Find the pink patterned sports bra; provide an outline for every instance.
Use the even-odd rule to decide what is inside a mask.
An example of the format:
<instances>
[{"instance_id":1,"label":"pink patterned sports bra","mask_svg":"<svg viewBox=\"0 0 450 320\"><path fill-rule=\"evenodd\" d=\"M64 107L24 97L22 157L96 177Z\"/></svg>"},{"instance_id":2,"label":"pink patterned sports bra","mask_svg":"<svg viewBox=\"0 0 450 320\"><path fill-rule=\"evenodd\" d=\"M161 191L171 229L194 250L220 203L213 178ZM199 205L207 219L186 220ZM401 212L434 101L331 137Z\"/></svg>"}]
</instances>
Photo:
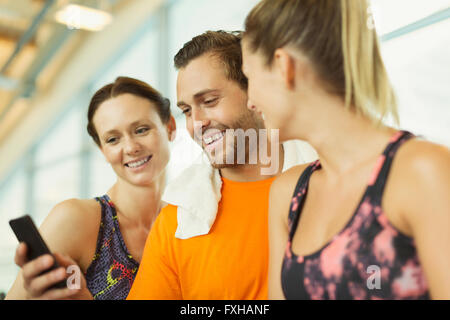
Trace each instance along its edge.
<instances>
[{"instance_id":1,"label":"pink patterned sports bra","mask_svg":"<svg viewBox=\"0 0 450 320\"><path fill-rule=\"evenodd\" d=\"M319 160L308 166L299 178L290 206L289 219L289 237L283 262L281 276L283 293L287 299L429 299L428 286L416 252L414 240L398 231L388 220L381 206L383 192L394 155L402 143L415 136L406 131L399 131L391 139L385 150L378 160L366 190L354 214L342 231L317 252L304 256L298 256L292 252L291 243L296 231L304 201L307 193L309 179L314 171L320 169Z\"/></svg>"}]
</instances>

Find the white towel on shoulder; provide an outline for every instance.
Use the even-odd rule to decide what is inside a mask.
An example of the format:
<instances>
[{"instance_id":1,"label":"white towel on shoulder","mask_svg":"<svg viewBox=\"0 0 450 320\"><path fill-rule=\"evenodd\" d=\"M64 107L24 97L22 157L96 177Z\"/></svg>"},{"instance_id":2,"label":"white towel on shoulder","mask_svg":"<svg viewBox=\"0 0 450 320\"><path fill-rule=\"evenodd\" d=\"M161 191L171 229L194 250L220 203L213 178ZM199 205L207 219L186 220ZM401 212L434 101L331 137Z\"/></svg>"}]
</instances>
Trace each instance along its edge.
<instances>
[{"instance_id":1,"label":"white towel on shoulder","mask_svg":"<svg viewBox=\"0 0 450 320\"><path fill-rule=\"evenodd\" d=\"M197 236L208 234L215 220L221 195L222 180L218 169L214 169L209 162L198 159L194 164L186 169L167 186L162 197L162 201L177 206L177 228L175 233L175 237L181 239L186 239ZM283 172L296 165L311 162L317 159L317 155L315 151L308 143L298 140L291 140L283 143L284 157ZM203 153L200 157L204 157Z\"/></svg>"}]
</instances>

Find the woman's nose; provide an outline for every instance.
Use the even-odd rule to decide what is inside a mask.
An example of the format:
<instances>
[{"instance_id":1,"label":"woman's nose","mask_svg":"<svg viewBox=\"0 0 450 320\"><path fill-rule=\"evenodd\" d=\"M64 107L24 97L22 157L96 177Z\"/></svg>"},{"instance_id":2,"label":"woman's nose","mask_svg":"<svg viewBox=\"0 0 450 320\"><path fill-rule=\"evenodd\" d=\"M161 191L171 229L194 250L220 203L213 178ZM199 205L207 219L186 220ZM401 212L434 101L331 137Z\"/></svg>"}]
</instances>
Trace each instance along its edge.
<instances>
[{"instance_id":1,"label":"woman's nose","mask_svg":"<svg viewBox=\"0 0 450 320\"><path fill-rule=\"evenodd\" d=\"M125 152L130 155L135 155L140 153L141 149L142 149L140 145L136 140L132 138L128 138L127 140L126 138Z\"/></svg>"}]
</instances>

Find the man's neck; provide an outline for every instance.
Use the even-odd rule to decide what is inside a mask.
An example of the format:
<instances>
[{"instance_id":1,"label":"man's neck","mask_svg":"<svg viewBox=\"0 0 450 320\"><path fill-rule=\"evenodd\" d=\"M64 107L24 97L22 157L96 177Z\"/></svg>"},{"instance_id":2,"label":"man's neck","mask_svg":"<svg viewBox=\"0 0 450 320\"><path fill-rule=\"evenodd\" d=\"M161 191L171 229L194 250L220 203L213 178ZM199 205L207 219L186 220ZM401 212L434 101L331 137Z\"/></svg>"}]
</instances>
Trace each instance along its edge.
<instances>
[{"instance_id":1,"label":"man's neck","mask_svg":"<svg viewBox=\"0 0 450 320\"><path fill-rule=\"evenodd\" d=\"M259 158L257 164L248 164L238 165L233 167L229 167L220 169L221 176L228 180L240 182L248 182L259 181L269 179L281 173L283 168L284 162L284 148L280 142L277 154L269 156L271 160L269 164L262 164Z\"/></svg>"}]
</instances>

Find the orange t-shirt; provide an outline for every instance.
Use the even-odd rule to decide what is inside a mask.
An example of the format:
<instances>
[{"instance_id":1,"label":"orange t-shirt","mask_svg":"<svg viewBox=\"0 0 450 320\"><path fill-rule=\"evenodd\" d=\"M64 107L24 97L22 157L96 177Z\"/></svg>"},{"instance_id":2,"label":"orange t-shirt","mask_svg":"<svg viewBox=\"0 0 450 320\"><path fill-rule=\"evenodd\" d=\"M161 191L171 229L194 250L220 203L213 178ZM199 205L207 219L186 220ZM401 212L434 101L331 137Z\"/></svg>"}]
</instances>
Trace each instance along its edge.
<instances>
[{"instance_id":1,"label":"orange t-shirt","mask_svg":"<svg viewBox=\"0 0 450 320\"><path fill-rule=\"evenodd\" d=\"M267 299L268 253L268 198L271 184L275 178L252 182L236 182L222 178L222 195L215 221L209 234L186 239L175 239L175 233L177 226L177 206L168 205L162 210L155 222L148 237L139 269L127 299L152 299L223 300Z\"/></svg>"}]
</instances>

